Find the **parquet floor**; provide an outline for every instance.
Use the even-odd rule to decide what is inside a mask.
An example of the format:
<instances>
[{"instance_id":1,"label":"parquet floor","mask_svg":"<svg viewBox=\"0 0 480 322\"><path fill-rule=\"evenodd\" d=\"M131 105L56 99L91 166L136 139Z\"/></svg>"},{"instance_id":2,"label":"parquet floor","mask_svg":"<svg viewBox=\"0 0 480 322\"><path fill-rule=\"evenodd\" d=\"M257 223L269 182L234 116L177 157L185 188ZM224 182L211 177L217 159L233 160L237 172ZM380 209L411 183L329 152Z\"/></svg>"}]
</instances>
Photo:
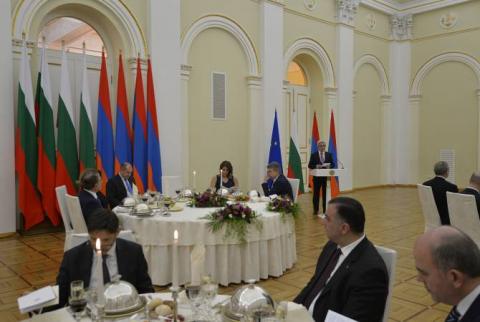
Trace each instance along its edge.
<instances>
[{"instance_id":1,"label":"parquet floor","mask_svg":"<svg viewBox=\"0 0 480 322\"><path fill-rule=\"evenodd\" d=\"M418 322L443 321L450 310L448 306L434 302L423 286L417 282L412 251L413 244L417 236L423 232L424 224L415 188L379 188L359 191L347 194L361 201L365 208L367 217L366 230L368 238L376 244L395 249L398 253L396 272L396 279L390 311L390 321L414 321ZM16 298L25 292L50 284L54 284L58 268L63 255L63 234L56 233L25 237L19 236L0 240L0 322L17 321L26 317L19 314L17 307ZM308 281L313 273L318 256L326 240L320 219L311 215L311 194L299 196L304 214L297 222L296 228L298 263L279 278L272 278L258 283L263 287L277 300L292 299ZM229 287L220 289L220 293L231 294L239 285L232 285Z\"/></svg>"}]
</instances>

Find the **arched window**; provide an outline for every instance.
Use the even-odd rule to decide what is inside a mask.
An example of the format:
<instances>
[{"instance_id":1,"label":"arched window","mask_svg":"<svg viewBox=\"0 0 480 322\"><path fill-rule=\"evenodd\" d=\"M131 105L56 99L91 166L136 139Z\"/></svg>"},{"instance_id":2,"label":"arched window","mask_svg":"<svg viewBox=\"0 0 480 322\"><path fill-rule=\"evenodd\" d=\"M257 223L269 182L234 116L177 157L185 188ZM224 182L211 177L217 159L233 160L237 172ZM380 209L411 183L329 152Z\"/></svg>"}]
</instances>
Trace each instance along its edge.
<instances>
[{"instance_id":1,"label":"arched window","mask_svg":"<svg viewBox=\"0 0 480 322\"><path fill-rule=\"evenodd\" d=\"M307 86L307 79L304 71L300 65L294 61L291 61L289 65L287 78L291 85L294 85Z\"/></svg>"},{"instance_id":2,"label":"arched window","mask_svg":"<svg viewBox=\"0 0 480 322\"><path fill-rule=\"evenodd\" d=\"M85 41L86 53L90 55L101 56L102 48L104 45L102 40L98 33L89 25L79 19L68 17L61 17L52 20L46 24L40 33L38 41L39 47L41 47L43 42L43 37L45 37L45 45L50 49L61 50L63 40L65 44L65 48L74 53L82 53L82 46Z\"/></svg>"}]
</instances>

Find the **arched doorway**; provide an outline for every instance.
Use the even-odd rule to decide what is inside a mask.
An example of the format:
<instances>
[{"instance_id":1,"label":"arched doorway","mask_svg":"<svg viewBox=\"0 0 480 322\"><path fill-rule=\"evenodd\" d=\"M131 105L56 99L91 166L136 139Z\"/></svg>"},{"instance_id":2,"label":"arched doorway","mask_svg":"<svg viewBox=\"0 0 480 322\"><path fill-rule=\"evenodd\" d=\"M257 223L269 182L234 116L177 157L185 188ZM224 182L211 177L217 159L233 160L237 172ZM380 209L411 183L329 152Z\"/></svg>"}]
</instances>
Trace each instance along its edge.
<instances>
[{"instance_id":1,"label":"arched doorway","mask_svg":"<svg viewBox=\"0 0 480 322\"><path fill-rule=\"evenodd\" d=\"M289 63L286 77L287 81L287 85L284 89L284 107L283 112L285 123L282 127L283 140L282 142L284 154L283 158L285 166L288 164L289 142L291 122L296 118L292 117L294 110L296 113L297 142L302 165L302 170L305 186L305 190L308 190L307 169L310 154L311 144L310 139L314 113L316 112L318 122L323 115L328 114L328 107L325 112L324 95L324 84L320 68L315 60L309 54L303 53L294 57L292 61ZM326 133L328 129L324 129L320 126L319 130L321 134L322 139L326 140Z\"/></svg>"}]
</instances>

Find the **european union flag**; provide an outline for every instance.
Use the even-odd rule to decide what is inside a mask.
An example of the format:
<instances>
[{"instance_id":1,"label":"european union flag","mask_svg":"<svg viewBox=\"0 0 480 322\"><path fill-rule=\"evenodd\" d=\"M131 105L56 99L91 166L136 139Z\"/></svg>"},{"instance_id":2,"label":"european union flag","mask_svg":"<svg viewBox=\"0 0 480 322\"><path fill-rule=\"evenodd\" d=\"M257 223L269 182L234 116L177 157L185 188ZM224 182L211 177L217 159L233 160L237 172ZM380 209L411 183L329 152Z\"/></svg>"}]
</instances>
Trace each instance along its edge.
<instances>
[{"instance_id":1,"label":"european union flag","mask_svg":"<svg viewBox=\"0 0 480 322\"><path fill-rule=\"evenodd\" d=\"M273 126L269 156L268 163L274 162L278 162L280 165L280 173L283 174L282 158L280 140L280 139L277 116L277 111L275 110L274 122Z\"/></svg>"}]
</instances>

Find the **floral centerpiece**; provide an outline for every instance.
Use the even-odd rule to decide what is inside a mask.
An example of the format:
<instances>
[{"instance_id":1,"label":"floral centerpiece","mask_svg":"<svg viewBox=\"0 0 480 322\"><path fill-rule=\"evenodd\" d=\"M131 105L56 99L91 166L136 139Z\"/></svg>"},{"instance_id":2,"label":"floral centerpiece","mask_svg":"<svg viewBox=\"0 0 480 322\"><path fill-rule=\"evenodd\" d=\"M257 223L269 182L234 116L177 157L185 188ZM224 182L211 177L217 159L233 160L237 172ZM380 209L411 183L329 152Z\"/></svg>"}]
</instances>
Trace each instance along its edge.
<instances>
[{"instance_id":1,"label":"floral centerpiece","mask_svg":"<svg viewBox=\"0 0 480 322\"><path fill-rule=\"evenodd\" d=\"M209 226L212 232L214 233L220 230L225 226L225 239L230 238L237 238L241 243L245 243L249 225L253 224L259 232L263 227L263 223L258 218L257 213L247 206L238 203L234 204L231 204L202 218L209 220Z\"/></svg>"},{"instance_id":2,"label":"floral centerpiece","mask_svg":"<svg viewBox=\"0 0 480 322\"><path fill-rule=\"evenodd\" d=\"M288 214L295 218L297 218L300 212L300 208L298 204L298 203L293 202L291 199L287 198L280 197L276 197L276 198L270 201L267 206L267 210L275 212L279 212L282 216L284 218Z\"/></svg>"},{"instance_id":3,"label":"floral centerpiece","mask_svg":"<svg viewBox=\"0 0 480 322\"><path fill-rule=\"evenodd\" d=\"M226 205L227 199L226 197L219 195L213 193L209 191L206 191L200 194L195 194L192 200L191 205L193 207L201 208L212 207L223 207Z\"/></svg>"}]
</instances>

